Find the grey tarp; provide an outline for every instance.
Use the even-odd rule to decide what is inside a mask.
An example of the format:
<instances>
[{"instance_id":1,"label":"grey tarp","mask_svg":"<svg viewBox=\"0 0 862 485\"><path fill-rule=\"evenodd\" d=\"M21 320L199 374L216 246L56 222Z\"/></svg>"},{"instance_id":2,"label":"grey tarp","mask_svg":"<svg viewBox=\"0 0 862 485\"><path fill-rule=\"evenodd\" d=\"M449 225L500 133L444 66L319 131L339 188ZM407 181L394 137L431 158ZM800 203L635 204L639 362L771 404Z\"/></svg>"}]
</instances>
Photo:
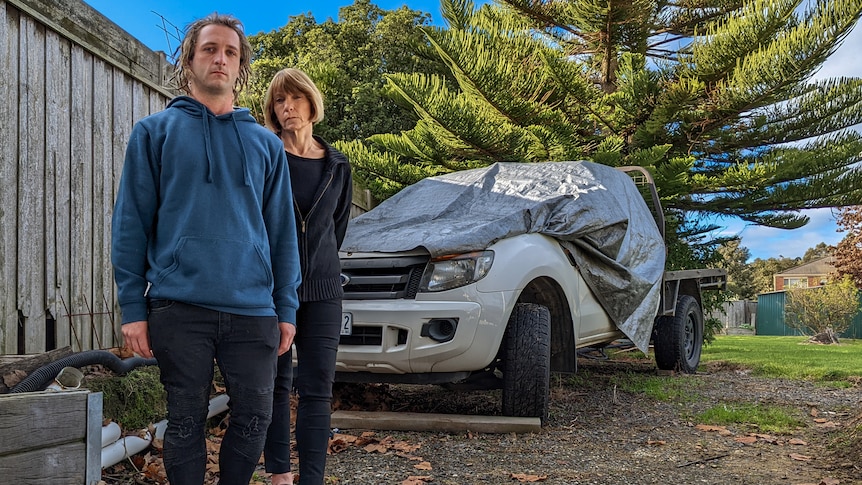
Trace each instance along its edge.
<instances>
[{"instance_id":1,"label":"grey tarp","mask_svg":"<svg viewBox=\"0 0 862 485\"><path fill-rule=\"evenodd\" d=\"M488 167L428 178L404 189L369 212L351 220L341 250L351 252L401 252L423 247L435 256L484 249L499 240L527 233L539 233L555 238L571 251L583 277L595 293L608 315L640 350L647 352L654 317L658 308L665 258L665 246L652 215L637 187L627 174L607 166L582 162L497 163Z\"/></svg>"}]
</instances>

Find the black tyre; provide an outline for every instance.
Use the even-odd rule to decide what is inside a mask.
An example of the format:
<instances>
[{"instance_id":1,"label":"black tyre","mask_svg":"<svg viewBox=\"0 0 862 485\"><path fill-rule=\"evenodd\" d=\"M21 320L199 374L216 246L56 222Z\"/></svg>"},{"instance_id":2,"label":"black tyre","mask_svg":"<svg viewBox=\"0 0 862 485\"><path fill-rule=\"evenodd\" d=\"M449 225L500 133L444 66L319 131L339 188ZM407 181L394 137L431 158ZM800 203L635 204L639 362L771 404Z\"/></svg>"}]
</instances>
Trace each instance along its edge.
<instances>
[{"instance_id":1,"label":"black tyre","mask_svg":"<svg viewBox=\"0 0 862 485\"><path fill-rule=\"evenodd\" d=\"M505 416L532 417L539 417L544 425L548 415L550 368L550 313L547 307L537 304L517 303L509 319L504 337L502 411Z\"/></svg>"},{"instance_id":2,"label":"black tyre","mask_svg":"<svg viewBox=\"0 0 862 485\"><path fill-rule=\"evenodd\" d=\"M674 370L685 373L694 373L699 365L702 350L704 326L702 312L695 298L687 295L682 295L677 302L674 317L665 316L657 318L655 323L656 327L654 342L654 350L657 367L663 370Z\"/></svg>"}]
</instances>

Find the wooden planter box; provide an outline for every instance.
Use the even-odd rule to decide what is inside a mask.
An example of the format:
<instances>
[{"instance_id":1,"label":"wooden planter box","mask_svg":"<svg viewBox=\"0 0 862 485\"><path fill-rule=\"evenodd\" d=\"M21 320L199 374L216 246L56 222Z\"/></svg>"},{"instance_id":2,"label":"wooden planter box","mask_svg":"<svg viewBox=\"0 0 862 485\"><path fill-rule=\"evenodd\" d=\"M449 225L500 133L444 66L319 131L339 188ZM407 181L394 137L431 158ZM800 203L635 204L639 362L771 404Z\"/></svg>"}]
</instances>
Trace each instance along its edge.
<instances>
[{"instance_id":1,"label":"wooden planter box","mask_svg":"<svg viewBox=\"0 0 862 485\"><path fill-rule=\"evenodd\" d=\"M96 485L101 479L101 464L102 392L95 393L85 390L72 391L46 391L0 395L0 482L12 484L67 484Z\"/></svg>"}]
</instances>

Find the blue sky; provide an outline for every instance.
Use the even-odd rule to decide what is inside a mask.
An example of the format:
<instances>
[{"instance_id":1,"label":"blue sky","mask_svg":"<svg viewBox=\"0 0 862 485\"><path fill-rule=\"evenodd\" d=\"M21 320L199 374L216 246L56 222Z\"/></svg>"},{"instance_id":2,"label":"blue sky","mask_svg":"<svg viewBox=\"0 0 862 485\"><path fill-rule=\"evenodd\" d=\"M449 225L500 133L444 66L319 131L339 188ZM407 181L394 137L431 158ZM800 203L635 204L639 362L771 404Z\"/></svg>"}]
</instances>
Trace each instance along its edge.
<instances>
[{"instance_id":1,"label":"blue sky","mask_svg":"<svg viewBox=\"0 0 862 485\"><path fill-rule=\"evenodd\" d=\"M145 2L122 2L115 0L84 0L91 6L152 49L172 54L178 43L173 38L168 39L163 29L162 17L180 29L192 21L214 11L234 15L242 21L248 34L272 31L286 24L290 16L311 13L319 23L330 17L337 21L339 7L352 4L352 0L319 0L314 2L258 1L211 1L189 0L181 2L174 0L149 0ZM721 235L740 235L743 245L750 250L752 259L775 257L801 257L807 249L821 242L834 245L844 237L838 231L830 208L804 212L812 219L807 226L794 230L773 229L747 224L737 219L718 220ZM862 77L862 63L858 62L859 52L862 48L862 27L857 26L815 77L820 78L839 76ZM435 24L442 24L439 0L371 0L386 11L406 5L412 9L430 13Z\"/></svg>"},{"instance_id":2,"label":"blue sky","mask_svg":"<svg viewBox=\"0 0 862 485\"><path fill-rule=\"evenodd\" d=\"M172 38L169 45L162 27L162 17L181 29L193 21L214 11L233 15L243 22L247 35L273 31L286 24L290 16L311 13L319 23L331 18L337 21L339 8L352 4L354 0L271 1L248 0L244 1L158 0L136 1L100 0L83 0L88 4L152 49L172 54L178 43ZM385 10L393 10L405 5L412 9L432 14L435 23L442 24L439 0L372 0L372 3Z\"/></svg>"}]
</instances>

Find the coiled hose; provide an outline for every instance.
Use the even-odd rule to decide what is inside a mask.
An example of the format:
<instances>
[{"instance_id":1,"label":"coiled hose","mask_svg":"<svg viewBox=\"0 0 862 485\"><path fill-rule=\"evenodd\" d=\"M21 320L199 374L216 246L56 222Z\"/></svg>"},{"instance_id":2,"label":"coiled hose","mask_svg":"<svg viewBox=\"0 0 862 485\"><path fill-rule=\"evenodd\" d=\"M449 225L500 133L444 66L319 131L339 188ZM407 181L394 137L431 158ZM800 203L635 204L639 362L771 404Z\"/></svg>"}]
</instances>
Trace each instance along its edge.
<instances>
[{"instance_id":1,"label":"coiled hose","mask_svg":"<svg viewBox=\"0 0 862 485\"><path fill-rule=\"evenodd\" d=\"M136 357L121 359L109 351L103 350L90 350L67 356L40 368L33 372L20 382L10 389L10 393L32 392L44 390L65 366L77 368L88 365L103 364L117 374L122 375L140 366L158 365L155 358L147 359Z\"/></svg>"}]
</instances>

